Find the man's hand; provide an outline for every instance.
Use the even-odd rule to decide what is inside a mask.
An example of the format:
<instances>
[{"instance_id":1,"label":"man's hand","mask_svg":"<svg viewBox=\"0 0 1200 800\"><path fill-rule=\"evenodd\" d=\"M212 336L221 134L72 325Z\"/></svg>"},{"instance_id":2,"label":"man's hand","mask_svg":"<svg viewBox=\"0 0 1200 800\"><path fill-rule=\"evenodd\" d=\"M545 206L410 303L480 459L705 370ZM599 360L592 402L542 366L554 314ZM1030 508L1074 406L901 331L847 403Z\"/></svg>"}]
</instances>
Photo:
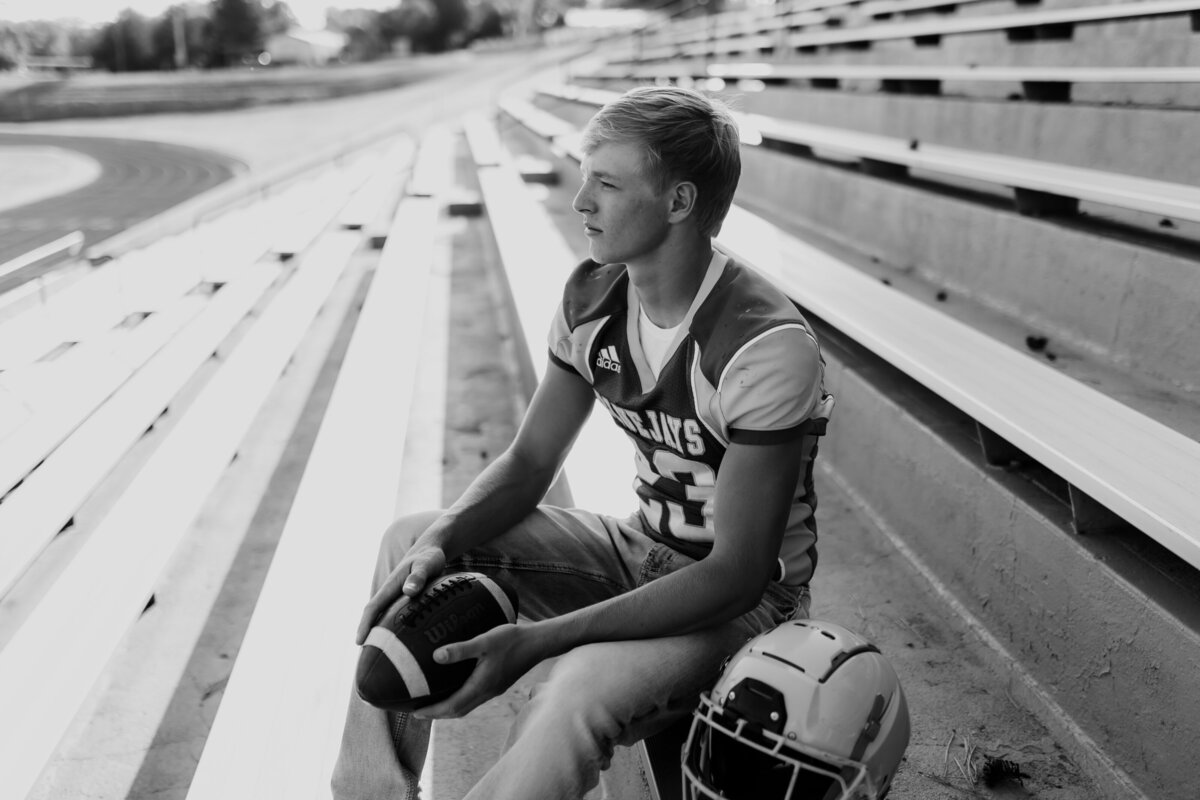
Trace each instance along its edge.
<instances>
[{"instance_id":1,"label":"man's hand","mask_svg":"<svg viewBox=\"0 0 1200 800\"><path fill-rule=\"evenodd\" d=\"M546 374L536 390L514 442L473 481L459 500L417 541L366 605L356 633L356 642L361 646L380 615L401 595L414 598L445 569L446 562L499 535L532 513L544 496L596 400L590 386L579 375L550 361Z\"/></svg>"},{"instance_id":2,"label":"man's hand","mask_svg":"<svg viewBox=\"0 0 1200 800\"><path fill-rule=\"evenodd\" d=\"M445 568L446 556L441 548L423 543L419 540L392 571L366 605L356 632L356 642L360 647L364 643L371 629L382 614L402 595L410 601L421 593L429 582L441 574Z\"/></svg>"},{"instance_id":3,"label":"man's hand","mask_svg":"<svg viewBox=\"0 0 1200 800\"><path fill-rule=\"evenodd\" d=\"M477 658L477 663L468 680L455 694L438 703L419 709L413 715L422 718L454 718L464 716L478 706L503 692L548 655L542 646L534 624L506 624L493 629L474 638L439 648L434 655L436 662L443 665Z\"/></svg>"}]
</instances>

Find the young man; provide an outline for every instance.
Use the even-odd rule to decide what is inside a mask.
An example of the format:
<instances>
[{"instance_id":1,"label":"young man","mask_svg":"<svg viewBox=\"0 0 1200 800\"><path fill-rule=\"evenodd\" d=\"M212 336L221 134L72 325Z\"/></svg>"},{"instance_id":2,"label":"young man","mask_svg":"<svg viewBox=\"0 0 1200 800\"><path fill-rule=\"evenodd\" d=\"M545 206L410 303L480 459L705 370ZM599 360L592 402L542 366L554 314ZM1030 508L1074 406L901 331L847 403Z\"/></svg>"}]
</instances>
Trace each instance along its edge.
<instances>
[{"instance_id":1,"label":"young man","mask_svg":"<svg viewBox=\"0 0 1200 800\"><path fill-rule=\"evenodd\" d=\"M582 215L591 255L570 275L549 338L549 365L512 445L487 468L449 510L401 518L385 534L373 588L357 633L360 644L379 615L402 593L411 597L445 569L495 574L517 588L523 620L440 650L440 661L479 660L471 678L455 696L412 715L385 714L353 697L334 782L336 798L413 798L426 751L430 719L460 716L503 691L537 663L558 656L549 677L518 716L504 754L467 797L518 800L578 798L596 783L614 748L648 735L696 705L698 695L719 676L722 662L752 636L808 609L808 582L816 562L812 461L833 401L822 388L823 368L816 340L794 305L763 278L713 249L712 241L731 204L740 173L739 135L726 108L688 89L647 87L630 91L598 112L585 130L582 184L572 206ZM635 445L637 511L625 520L539 504L597 400Z\"/></svg>"}]
</instances>

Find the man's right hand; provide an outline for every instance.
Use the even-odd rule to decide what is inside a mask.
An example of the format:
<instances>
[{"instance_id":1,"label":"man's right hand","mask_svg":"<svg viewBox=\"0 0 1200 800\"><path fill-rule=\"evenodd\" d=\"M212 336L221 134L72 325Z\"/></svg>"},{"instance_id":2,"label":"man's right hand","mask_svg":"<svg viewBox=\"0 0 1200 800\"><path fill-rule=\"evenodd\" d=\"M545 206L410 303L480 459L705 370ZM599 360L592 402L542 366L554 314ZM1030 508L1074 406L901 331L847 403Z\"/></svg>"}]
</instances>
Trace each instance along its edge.
<instances>
[{"instance_id":1,"label":"man's right hand","mask_svg":"<svg viewBox=\"0 0 1200 800\"><path fill-rule=\"evenodd\" d=\"M445 553L441 548L418 541L393 570L365 606L356 634L356 643L361 646L365 641L371 629L379 618L397 599L403 596L405 604L420 594L430 582L442 573L446 564Z\"/></svg>"}]
</instances>

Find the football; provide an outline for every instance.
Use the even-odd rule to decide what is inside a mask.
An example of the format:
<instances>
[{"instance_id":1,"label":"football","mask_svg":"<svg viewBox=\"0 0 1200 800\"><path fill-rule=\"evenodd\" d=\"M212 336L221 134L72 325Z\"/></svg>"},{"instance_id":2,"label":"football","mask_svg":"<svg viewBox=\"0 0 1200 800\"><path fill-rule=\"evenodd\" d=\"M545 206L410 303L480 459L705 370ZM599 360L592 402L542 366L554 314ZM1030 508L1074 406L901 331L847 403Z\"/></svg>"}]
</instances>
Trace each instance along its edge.
<instances>
[{"instance_id":1,"label":"football","mask_svg":"<svg viewBox=\"0 0 1200 800\"><path fill-rule=\"evenodd\" d=\"M480 573L463 572L442 576L429 585L419 596L397 611L398 599L371 629L360 653L356 673L356 692L366 702L376 707L392 711L411 711L448 697L466 682L477 662L470 660L444 665L435 663L433 652L443 645L469 639L500 625L516 621L517 599L511 587Z\"/></svg>"}]
</instances>

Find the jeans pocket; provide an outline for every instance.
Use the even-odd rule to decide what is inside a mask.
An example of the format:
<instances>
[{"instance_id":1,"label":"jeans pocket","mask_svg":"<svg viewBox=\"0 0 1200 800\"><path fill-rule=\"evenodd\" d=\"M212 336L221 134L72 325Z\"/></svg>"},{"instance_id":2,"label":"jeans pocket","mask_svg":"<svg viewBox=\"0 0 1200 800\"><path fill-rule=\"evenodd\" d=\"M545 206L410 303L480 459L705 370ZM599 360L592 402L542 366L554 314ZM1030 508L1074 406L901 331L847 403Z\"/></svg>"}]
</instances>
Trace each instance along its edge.
<instances>
[{"instance_id":1,"label":"jeans pocket","mask_svg":"<svg viewBox=\"0 0 1200 800\"><path fill-rule=\"evenodd\" d=\"M656 543L650 549L641 566L637 581L639 586L695 563L694 559L664 544Z\"/></svg>"}]
</instances>

